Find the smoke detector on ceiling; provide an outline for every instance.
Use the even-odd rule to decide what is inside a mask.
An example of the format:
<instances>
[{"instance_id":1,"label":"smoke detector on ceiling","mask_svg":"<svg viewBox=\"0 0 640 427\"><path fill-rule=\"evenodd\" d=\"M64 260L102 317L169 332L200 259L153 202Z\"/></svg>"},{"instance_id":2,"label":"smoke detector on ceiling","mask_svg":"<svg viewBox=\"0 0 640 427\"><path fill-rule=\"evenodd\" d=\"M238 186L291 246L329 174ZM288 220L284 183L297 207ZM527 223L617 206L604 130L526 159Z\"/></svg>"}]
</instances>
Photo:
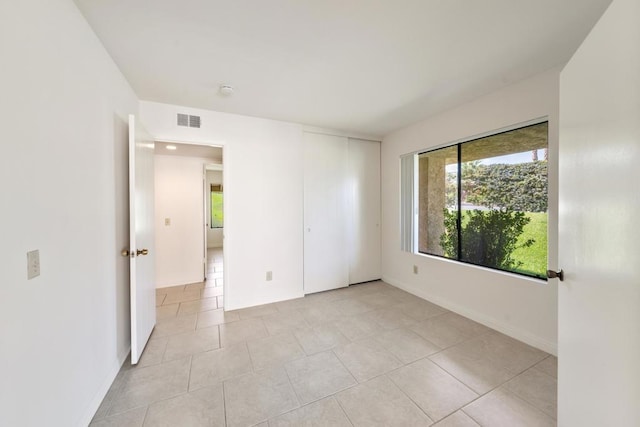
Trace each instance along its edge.
<instances>
[{"instance_id":1,"label":"smoke detector on ceiling","mask_svg":"<svg viewBox=\"0 0 640 427\"><path fill-rule=\"evenodd\" d=\"M234 90L234 89L231 85L223 84L219 86L219 93L224 96L230 96L233 94Z\"/></svg>"}]
</instances>

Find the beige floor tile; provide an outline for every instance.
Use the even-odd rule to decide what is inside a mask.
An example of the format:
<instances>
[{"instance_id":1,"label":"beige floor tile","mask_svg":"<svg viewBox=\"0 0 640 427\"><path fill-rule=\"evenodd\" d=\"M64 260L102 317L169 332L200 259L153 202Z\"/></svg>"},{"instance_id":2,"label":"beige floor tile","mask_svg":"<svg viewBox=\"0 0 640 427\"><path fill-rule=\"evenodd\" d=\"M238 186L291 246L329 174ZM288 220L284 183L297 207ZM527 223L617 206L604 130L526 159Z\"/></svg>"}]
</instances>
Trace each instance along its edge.
<instances>
[{"instance_id":1,"label":"beige floor tile","mask_svg":"<svg viewBox=\"0 0 640 427\"><path fill-rule=\"evenodd\" d=\"M481 427L475 421L462 411L458 411L453 414L438 422L432 427Z\"/></svg>"},{"instance_id":2,"label":"beige floor tile","mask_svg":"<svg viewBox=\"0 0 640 427\"><path fill-rule=\"evenodd\" d=\"M313 327L294 331L294 334L303 348L306 354L310 355L346 344L350 342L340 331L334 324L321 324Z\"/></svg>"},{"instance_id":3,"label":"beige floor tile","mask_svg":"<svg viewBox=\"0 0 640 427\"><path fill-rule=\"evenodd\" d=\"M170 319L175 317L177 313L179 305L178 303L175 304L163 305L156 308L156 319L159 320Z\"/></svg>"},{"instance_id":4,"label":"beige floor tile","mask_svg":"<svg viewBox=\"0 0 640 427\"><path fill-rule=\"evenodd\" d=\"M247 340L247 344L253 365L256 371L270 368L274 368L283 364L286 362L304 357L305 353L292 333L286 333L275 336L269 336L264 338L252 339Z\"/></svg>"},{"instance_id":5,"label":"beige floor tile","mask_svg":"<svg viewBox=\"0 0 640 427\"><path fill-rule=\"evenodd\" d=\"M198 354L193 356L189 386L189 390L194 390L206 386L218 384L225 380L243 375L252 372L252 365L246 343L242 343L233 346L227 347L212 351Z\"/></svg>"},{"instance_id":6,"label":"beige floor tile","mask_svg":"<svg viewBox=\"0 0 640 427\"><path fill-rule=\"evenodd\" d=\"M89 427L141 427L143 424L147 410L146 406L141 408L133 409L122 413L91 422Z\"/></svg>"},{"instance_id":7,"label":"beige floor tile","mask_svg":"<svg viewBox=\"0 0 640 427\"><path fill-rule=\"evenodd\" d=\"M382 330L377 322L373 321L367 316L364 314L361 315L347 316L333 323L338 330L347 338L352 341L363 339L371 336L380 334Z\"/></svg>"},{"instance_id":8,"label":"beige floor tile","mask_svg":"<svg viewBox=\"0 0 640 427\"><path fill-rule=\"evenodd\" d=\"M276 335L289 332L293 332L299 329L307 329L309 326L301 312L294 310L290 310L285 312L279 312L261 317L270 335Z\"/></svg>"},{"instance_id":9,"label":"beige floor tile","mask_svg":"<svg viewBox=\"0 0 640 427\"><path fill-rule=\"evenodd\" d=\"M328 351L287 363L285 368L294 389L301 403L306 404L325 397L357 384L355 379L334 354L333 352Z\"/></svg>"},{"instance_id":10,"label":"beige floor tile","mask_svg":"<svg viewBox=\"0 0 640 427\"><path fill-rule=\"evenodd\" d=\"M376 292L374 293L370 293L362 296L358 296L357 300L363 303L368 306L372 309L377 309L385 307L391 307L401 303L401 301L393 296L382 292Z\"/></svg>"},{"instance_id":11,"label":"beige floor tile","mask_svg":"<svg viewBox=\"0 0 640 427\"><path fill-rule=\"evenodd\" d=\"M169 427L174 426L207 427L225 426L225 417L222 384L218 384L181 395L170 399L157 402L149 406L146 418L144 423L144 427L160 426Z\"/></svg>"},{"instance_id":12,"label":"beige floor tile","mask_svg":"<svg viewBox=\"0 0 640 427\"><path fill-rule=\"evenodd\" d=\"M447 312L427 319L418 323L411 327L411 329L426 339L432 342L442 348L446 348L487 332L491 329L451 312Z\"/></svg>"},{"instance_id":13,"label":"beige floor tile","mask_svg":"<svg viewBox=\"0 0 640 427\"><path fill-rule=\"evenodd\" d=\"M360 382L366 381L376 376L386 373L403 365L401 361L394 356L381 346L378 342L373 339L366 339L335 348L333 351L356 379Z\"/></svg>"},{"instance_id":14,"label":"beige floor tile","mask_svg":"<svg viewBox=\"0 0 640 427\"><path fill-rule=\"evenodd\" d=\"M204 298L208 298L215 297L223 295L223 288L221 287L208 287L201 290L201 297Z\"/></svg>"},{"instance_id":15,"label":"beige floor tile","mask_svg":"<svg viewBox=\"0 0 640 427\"><path fill-rule=\"evenodd\" d=\"M220 331L221 346L225 347L252 339L257 339L267 337L268 333L263 321L260 319L246 319L219 325Z\"/></svg>"},{"instance_id":16,"label":"beige floor tile","mask_svg":"<svg viewBox=\"0 0 640 427\"><path fill-rule=\"evenodd\" d=\"M197 313L205 311L213 310L217 309L217 298L203 298L203 299L187 302L180 303L178 311L178 315L185 315Z\"/></svg>"},{"instance_id":17,"label":"beige floor tile","mask_svg":"<svg viewBox=\"0 0 640 427\"><path fill-rule=\"evenodd\" d=\"M195 331L170 336L168 342L164 356L163 361L167 361L174 360L199 353L216 349L220 347L218 327L214 326L209 328L199 329Z\"/></svg>"},{"instance_id":18,"label":"beige floor tile","mask_svg":"<svg viewBox=\"0 0 640 427\"><path fill-rule=\"evenodd\" d=\"M430 426L432 422L416 405L385 376L382 376L338 393L336 398L354 426Z\"/></svg>"},{"instance_id":19,"label":"beige floor tile","mask_svg":"<svg viewBox=\"0 0 640 427\"><path fill-rule=\"evenodd\" d=\"M283 368L264 371L258 373L253 373L224 381L224 393L228 427L253 425L288 412L300 406L294 391Z\"/></svg>"},{"instance_id":20,"label":"beige floor tile","mask_svg":"<svg viewBox=\"0 0 640 427\"><path fill-rule=\"evenodd\" d=\"M458 380L427 359L423 359L387 374L390 379L403 391L424 411L434 420L438 421L476 399L478 395Z\"/></svg>"},{"instance_id":21,"label":"beige floor tile","mask_svg":"<svg viewBox=\"0 0 640 427\"><path fill-rule=\"evenodd\" d=\"M544 358L547 354L496 332L492 332L457 345L430 357L430 359L446 370L475 391L481 394L485 393L514 377L517 373L521 372Z\"/></svg>"},{"instance_id":22,"label":"beige floor tile","mask_svg":"<svg viewBox=\"0 0 640 427\"><path fill-rule=\"evenodd\" d=\"M501 427L527 426L530 427L549 427L556 426L556 422L550 417L518 397L505 390L500 388L485 395L464 408L464 412L466 413L482 426Z\"/></svg>"},{"instance_id":23,"label":"beige floor tile","mask_svg":"<svg viewBox=\"0 0 640 427\"><path fill-rule=\"evenodd\" d=\"M351 427L352 425L349 421L346 415L335 399L330 397L307 405L295 410L270 420L269 419L268 427L295 427L299 426L312 427Z\"/></svg>"},{"instance_id":24,"label":"beige floor tile","mask_svg":"<svg viewBox=\"0 0 640 427\"><path fill-rule=\"evenodd\" d=\"M109 415L120 413L131 409L148 405L156 401L176 396L185 392L188 386L190 366L190 357L184 359L147 367L136 367L128 370L124 379L122 387L117 396L114 400L109 411Z\"/></svg>"},{"instance_id":25,"label":"beige floor tile","mask_svg":"<svg viewBox=\"0 0 640 427\"><path fill-rule=\"evenodd\" d=\"M220 296L216 297L218 307L220 308L224 308L224 296Z\"/></svg>"},{"instance_id":26,"label":"beige floor tile","mask_svg":"<svg viewBox=\"0 0 640 427\"><path fill-rule=\"evenodd\" d=\"M415 319L416 320L421 321L447 312L447 310L439 306L427 301L423 300L416 300L411 302L406 302L398 306L397 308L407 315Z\"/></svg>"},{"instance_id":27,"label":"beige floor tile","mask_svg":"<svg viewBox=\"0 0 640 427\"><path fill-rule=\"evenodd\" d=\"M361 302L361 298L346 298L333 302L332 304L339 315L346 316L351 316L363 313L374 310L376 307L362 301Z\"/></svg>"},{"instance_id":28,"label":"beige floor tile","mask_svg":"<svg viewBox=\"0 0 640 427\"><path fill-rule=\"evenodd\" d=\"M306 309L302 311L304 317L308 324L312 326L320 325L321 324L334 322L344 317L344 313L340 312L336 306L331 302L325 302L317 304L313 301Z\"/></svg>"},{"instance_id":29,"label":"beige floor tile","mask_svg":"<svg viewBox=\"0 0 640 427\"><path fill-rule=\"evenodd\" d=\"M380 343L382 347L386 349L392 354L405 364L412 362L440 351L439 347L423 338L414 332L406 328L401 328L395 330L389 331L375 337L376 341Z\"/></svg>"},{"instance_id":30,"label":"beige floor tile","mask_svg":"<svg viewBox=\"0 0 640 427\"><path fill-rule=\"evenodd\" d=\"M279 311L284 313L284 312L303 309L310 305L309 299L302 297L304 298L298 298L279 302L275 303Z\"/></svg>"},{"instance_id":31,"label":"beige floor tile","mask_svg":"<svg viewBox=\"0 0 640 427\"><path fill-rule=\"evenodd\" d=\"M413 318L404 313L401 309L397 308L399 306L395 306L390 308L384 308L362 314L359 316L370 322L375 323L379 326L381 330L392 330L400 328L412 326L418 322Z\"/></svg>"},{"instance_id":32,"label":"beige floor tile","mask_svg":"<svg viewBox=\"0 0 640 427\"><path fill-rule=\"evenodd\" d=\"M278 312L276 304L267 304L263 305L236 310L234 310L233 313L237 313L241 319L248 319L260 317L270 315Z\"/></svg>"},{"instance_id":33,"label":"beige floor tile","mask_svg":"<svg viewBox=\"0 0 640 427\"><path fill-rule=\"evenodd\" d=\"M534 366L537 369L552 377L557 379L558 361L557 357L551 355Z\"/></svg>"},{"instance_id":34,"label":"beige floor tile","mask_svg":"<svg viewBox=\"0 0 640 427\"><path fill-rule=\"evenodd\" d=\"M169 338L170 337L162 337L156 338L156 334L152 334L152 335L144 349L144 350L138 362L137 367L144 367L156 365L162 363L162 362Z\"/></svg>"},{"instance_id":35,"label":"beige floor tile","mask_svg":"<svg viewBox=\"0 0 640 427\"><path fill-rule=\"evenodd\" d=\"M504 388L541 410L556 420L557 414L557 380L537 369L533 368L526 371L505 384Z\"/></svg>"},{"instance_id":36,"label":"beige floor tile","mask_svg":"<svg viewBox=\"0 0 640 427\"><path fill-rule=\"evenodd\" d=\"M395 298L403 303L408 303L420 301L424 301L424 300L410 293L389 285L385 288L380 291L384 293Z\"/></svg>"},{"instance_id":37,"label":"beige floor tile","mask_svg":"<svg viewBox=\"0 0 640 427\"><path fill-rule=\"evenodd\" d=\"M195 315L180 316L169 319L158 320L154 329L153 333L156 338L192 331L194 331L196 326L197 316Z\"/></svg>"},{"instance_id":38,"label":"beige floor tile","mask_svg":"<svg viewBox=\"0 0 640 427\"><path fill-rule=\"evenodd\" d=\"M212 326L223 324L240 320L240 318L238 314L234 312L229 312L222 309L218 309L216 310L211 310L198 313L197 329L208 328Z\"/></svg>"},{"instance_id":39,"label":"beige floor tile","mask_svg":"<svg viewBox=\"0 0 640 427\"><path fill-rule=\"evenodd\" d=\"M173 293L168 293L163 303L163 305L173 304L183 302L196 300L201 298L200 292L199 288L186 291Z\"/></svg>"},{"instance_id":40,"label":"beige floor tile","mask_svg":"<svg viewBox=\"0 0 640 427\"><path fill-rule=\"evenodd\" d=\"M205 282L197 282L199 283L194 283L185 285L185 291L200 290L204 289L205 285L206 286Z\"/></svg>"}]
</instances>

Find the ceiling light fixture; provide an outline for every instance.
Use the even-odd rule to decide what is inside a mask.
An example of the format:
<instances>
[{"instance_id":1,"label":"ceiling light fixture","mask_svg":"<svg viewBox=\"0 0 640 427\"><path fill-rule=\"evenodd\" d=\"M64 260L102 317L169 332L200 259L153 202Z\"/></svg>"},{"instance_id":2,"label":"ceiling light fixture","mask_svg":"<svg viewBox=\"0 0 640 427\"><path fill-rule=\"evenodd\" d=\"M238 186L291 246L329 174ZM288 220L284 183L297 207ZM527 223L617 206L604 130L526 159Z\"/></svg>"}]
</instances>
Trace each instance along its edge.
<instances>
[{"instance_id":1,"label":"ceiling light fixture","mask_svg":"<svg viewBox=\"0 0 640 427\"><path fill-rule=\"evenodd\" d=\"M178 148L174 145L167 145L165 148L169 150L175 150Z\"/></svg>"},{"instance_id":2,"label":"ceiling light fixture","mask_svg":"<svg viewBox=\"0 0 640 427\"><path fill-rule=\"evenodd\" d=\"M234 88L230 85L222 84L221 86L220 84L219 90L220 94L224 96L230 96L233 94L234 90Z\"/></svg>"}]
</instances>

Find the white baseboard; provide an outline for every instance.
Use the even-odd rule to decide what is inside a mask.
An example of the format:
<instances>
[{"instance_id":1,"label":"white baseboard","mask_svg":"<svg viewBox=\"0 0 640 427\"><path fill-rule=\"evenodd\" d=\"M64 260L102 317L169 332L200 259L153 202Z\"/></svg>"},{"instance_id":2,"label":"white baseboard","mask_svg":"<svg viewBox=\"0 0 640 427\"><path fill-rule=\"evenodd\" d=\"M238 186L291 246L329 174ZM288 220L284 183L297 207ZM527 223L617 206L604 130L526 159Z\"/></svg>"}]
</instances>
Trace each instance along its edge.
<instances>
[{"instance_id":1,"label":"white baseboard","mask_svg":"<svg viewBox=\"0 0 640 427\"><path fill-rule=\"evenodd\" d=\"M119 355L116 362L111 367L108 374L84 413L77 426L83 427L88 426L95 415L105 397L122 366L130 352L130 347L123 355Z\"/></svg>"},{"instance_id":2,"label":"white baseboard","mask_svg":"<svg viewBox=\"0 0 640 427\"><path fill-rule=\"evenodd\" d=\"M443 307L451 311L475 321L504 334L546 352L557 356L558 350L557 342L552 342L522 329L496 319L495 318L460 305L453 301L430 294L424 290L407 284L388 276L383 276L382 280L387 283L421 298Z\"/></svg>"}]
</instances>

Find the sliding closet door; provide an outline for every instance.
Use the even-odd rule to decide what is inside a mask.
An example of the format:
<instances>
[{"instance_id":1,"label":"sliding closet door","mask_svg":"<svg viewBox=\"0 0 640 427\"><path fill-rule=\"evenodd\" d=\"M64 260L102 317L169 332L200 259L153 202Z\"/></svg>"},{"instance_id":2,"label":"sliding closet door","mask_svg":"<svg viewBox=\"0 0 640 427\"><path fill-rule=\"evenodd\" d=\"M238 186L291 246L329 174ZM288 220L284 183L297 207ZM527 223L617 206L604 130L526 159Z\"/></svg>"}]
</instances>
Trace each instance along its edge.
<instances>
[{"instance_id":1,"label":"sliding closet door","mask_svg":"<svg viewBox=\"0 0 640 427\"><path fill-rule=\"evenodd\" d=\"M304 133L304 293L308 294L348 286L349 278L349 267L347 227L349 187L347 183L348 157L348 138L312 133Z\"/></svg>"},{"instance_id":2,"label":"sliding closet door","mask_svg":"<svg viewBox=\"0 0 640 427\"><path fill-rule=\"evenodd\" d=\"M349 245L349 283L352 284L381 279L381 269L380 192L380 143L372 141L349 139L348 147L350 198L349 233L350 240Z\"/></svg>"}]
</instances>

